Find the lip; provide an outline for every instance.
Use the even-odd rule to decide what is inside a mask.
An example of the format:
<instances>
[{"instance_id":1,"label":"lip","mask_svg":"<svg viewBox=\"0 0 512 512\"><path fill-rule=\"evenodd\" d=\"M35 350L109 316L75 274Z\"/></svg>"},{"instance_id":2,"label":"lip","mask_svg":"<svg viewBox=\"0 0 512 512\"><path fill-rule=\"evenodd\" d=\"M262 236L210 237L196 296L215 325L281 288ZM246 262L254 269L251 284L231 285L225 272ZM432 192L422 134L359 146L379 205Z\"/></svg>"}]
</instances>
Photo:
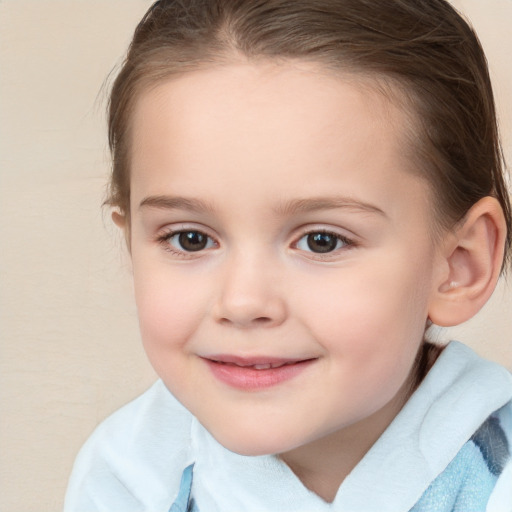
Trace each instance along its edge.
<instances>
[{"instance_id":1,"label":"lip","mask_svg":"<svg viewBox=\"0 0 512 512\"><path fill-rule=\"evenodd\" d=\"M315 358L305 359L281 358L261 356L251 357L244 357L223 354L221 355L215 355L202 358L208 366L214 377L220 381L232 387L244 390L255 390L267 388L283 383L293 378L301 373L315 361Z\"/></svg>"}]
</instances>

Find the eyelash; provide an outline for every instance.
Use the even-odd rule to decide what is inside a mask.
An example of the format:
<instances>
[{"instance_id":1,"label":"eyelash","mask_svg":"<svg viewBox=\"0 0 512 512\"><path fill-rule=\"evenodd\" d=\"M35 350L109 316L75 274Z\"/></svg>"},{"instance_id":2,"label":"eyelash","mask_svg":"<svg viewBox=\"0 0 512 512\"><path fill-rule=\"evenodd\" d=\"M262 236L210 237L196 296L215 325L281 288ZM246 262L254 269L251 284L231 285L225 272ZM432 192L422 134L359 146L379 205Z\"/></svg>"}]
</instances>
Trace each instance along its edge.
<instances>
[{"instance_id":1,"label":"eyelash","mask_svg":"<svg viewBox=\"0 0 512 512\"><path fill-rule=\"evenodd\" d=\"M292 244L293 247L307 253L311 254L314 259L326 260L330 259L341 250L346 250L357 247L357 243L354 240L333 231L326 229L310 229L301 233L300 237ZM198 254L219 245L213 238L203 231L199 229L183 229L169 229L157 235L156 240L163 248L165 251L169 252L175 256L183 258L193 258L196 253ZM335 237L337 246L341 241L342 247L336 247L335 249L324 252L307 251L299 248L299 243L311 235L326 235ZM193 233L201 235L207 238L207 244L213 241L213 244L204 248L194 251L190 251L177 249L171 245L170 240L175 237L187 233Z\"/></svg>"},{"instance_id":2,"label":"eyelash","mask_svg":"<svg viewBox=\"0 0 512 512\"><path fill-rule=\"evenodd\" d=\"M163 232L158 234L156 240L163 248L165 251L169 252L175 256L183 258L189 258L194 257L194 254L203 252L203 251L212 247L205 248L195 251L180 250L172 246L170 240L176 236L189 233L195 233L207 237L207 243L211 241L218 246L214 241L212 237L199 229L190 228L188 229L168 229Z\"/></svg>"}]
</instances>

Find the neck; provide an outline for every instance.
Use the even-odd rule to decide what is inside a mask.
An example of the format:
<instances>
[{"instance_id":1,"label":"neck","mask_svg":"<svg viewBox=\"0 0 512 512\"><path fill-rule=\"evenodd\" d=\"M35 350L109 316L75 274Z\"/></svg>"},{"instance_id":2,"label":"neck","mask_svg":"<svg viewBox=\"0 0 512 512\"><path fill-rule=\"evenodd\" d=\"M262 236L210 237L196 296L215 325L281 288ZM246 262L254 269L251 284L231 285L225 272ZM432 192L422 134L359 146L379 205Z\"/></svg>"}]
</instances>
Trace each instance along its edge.
<instances>
[{"instance_id":1,"label":"neck","mask_svg":"<svg viewBox=\"0 0 512 512\"><path fill-rule=\"evenodd\" d=\"M443 348L426 342L418 354L418 360L412 369L411 374L394 398L381 409L372 415L354 424L307 444L282 454L281 458L290 468L307 488L314 492L327 502L333 501L340 486L348 475L361 460L390 424L405 404L432 366L441 352Z\"/></svg>"},{"instance_id":2,"label":"neck","mask_svg":"<svg viewBox=\"0 0 512 512\"><path fill-rule=\"evenodd\" d=\"M392 400L381 409L372 415L354 424L307 444L282 454L281 458L290 468L307 488L314 492L327 502L333 501L340 486L344 480L365 455L386 429L401 409L410 394L411 385L408 381Z\"/></svg>"}]
</instances>

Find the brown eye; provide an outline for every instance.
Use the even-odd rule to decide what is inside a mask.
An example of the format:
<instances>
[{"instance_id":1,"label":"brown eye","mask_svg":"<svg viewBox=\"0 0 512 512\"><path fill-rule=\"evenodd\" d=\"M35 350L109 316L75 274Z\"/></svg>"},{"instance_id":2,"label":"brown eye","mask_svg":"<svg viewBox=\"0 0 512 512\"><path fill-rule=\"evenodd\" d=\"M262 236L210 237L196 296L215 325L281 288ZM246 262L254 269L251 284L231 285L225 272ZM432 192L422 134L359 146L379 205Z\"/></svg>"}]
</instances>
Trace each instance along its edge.
<instances>
[{"instance_id":1,"label":"brown eye","mask_svg":"<svg viewBox=\"0 0 512 512\"><path fill-rule=\"evenodd\" d=\"M162 240L178 252L196 252L211 248L215 245L213 240L209 236L202 232L194 230L184 231L175 232L165 236Z\"/></svg>"},{"instance_id":2,"label":"brown eye","mask_svg":"<svg viewBox=\"0 0 512 512\"><path fill-rule=\"evenodd\" d=\"M208 241L208 237L202 233L195 231L190 231L186 232L181 232L178 236L179 243L182 249L186 251L191 251L191 252L203 250L207 245Z\"/></svg>"},{"instance_id":3,"label":"brown eye","mask_svg":"<svg viewBox=\"0 0 512 512\"><path fill-rule=\"evenodd\" d=\"M296 247L303 251L321 254L329 253L342 248L353 245L351 241L340 235L335 233L319 231L320 232L311 232L304 235L297 243Z\"/></svg>"},{"instance_id":4,"label":"brown eye","mask_svg":"<svg viewBox=\"0 0 512 512\"><path fill-rule=\"evenodd\" d=\"M330 252L336 249L339 241L338 237L332 234L326 233L312 233L307 236L307 244L309 249L314 252L319 253L325 253Z\"/></svg>"}]
</instances>

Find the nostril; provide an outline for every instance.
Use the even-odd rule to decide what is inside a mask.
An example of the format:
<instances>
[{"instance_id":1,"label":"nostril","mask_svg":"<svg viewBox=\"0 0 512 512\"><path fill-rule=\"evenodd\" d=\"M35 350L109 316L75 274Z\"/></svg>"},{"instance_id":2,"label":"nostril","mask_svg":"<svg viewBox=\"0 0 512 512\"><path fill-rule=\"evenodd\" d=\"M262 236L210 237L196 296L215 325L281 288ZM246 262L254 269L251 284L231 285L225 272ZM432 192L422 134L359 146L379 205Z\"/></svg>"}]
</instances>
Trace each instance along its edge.
<instances>
[{"instance_id":1,"label":"nostril","mask_svg":"<svg viewBox=\"0 0 512 512\"><path fill-rule=\"evenodd\" d=\"M272 323L272 319L269 317L265 317L257 317L247 321L245 320L241 321L236 319L224 318L219 319L222 324L228 324L252 326L259 325L263 326Z\"/></svg>"},{"instance_id":2,"label":"nostril","mask_svg":"<svg viewBox=\"0 0 512 512\"><path fill-rule=\"evenodd\" d=\"M232 289L230 294L226 293L222 295L212 308L212 317L218 322L224 325L236 326L242 328L268 327L281 324L284 320L286 316L286 309L283 301L278 297L267 297L260 293L254 293L251 295L235 294Z\"/></svg>"},{"instance_id":3,"label":"nostril","mask_svg":"<svg viewBox=\"0 0 512 512\"><path fill-rule=\"evenodd\" d=\"M259 317L254 319L254 323L264 324L267 323L271 322L271 318L267 317Z\"/></svg>"}]
</instances>

